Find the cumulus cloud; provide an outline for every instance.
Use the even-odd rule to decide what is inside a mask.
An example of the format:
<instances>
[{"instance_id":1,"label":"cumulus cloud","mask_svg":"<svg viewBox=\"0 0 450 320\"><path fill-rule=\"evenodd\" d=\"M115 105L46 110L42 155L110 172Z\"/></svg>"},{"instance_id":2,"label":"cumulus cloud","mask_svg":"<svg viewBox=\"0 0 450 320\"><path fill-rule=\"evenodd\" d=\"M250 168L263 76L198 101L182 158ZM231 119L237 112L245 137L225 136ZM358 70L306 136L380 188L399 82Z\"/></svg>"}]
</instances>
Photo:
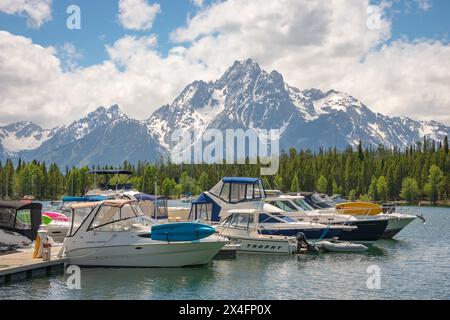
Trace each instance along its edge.
<instances>
[{"instance_id":1,"label":"cumulus cloud","mask_svg":"<svg viewBox=\"0 0 450 320\"><path fill-rule=\"evenodd\" d=\"M58 48L50 47L46 48L33 43L30 39L0 30L0 117L2 124L20 120L29 120L48 128L62 124L67 124L101 105L108 106L118 103L130 116L140 119L148 118L152 111L173 99L193 77L205 78L209 76L204 65L189 61L182 48L174 48L167 57L163 58L155 51L156 39L153 35L141 37L125 36L106 48L110 57L102 63L85 68L79 67L72 70L64 70Z\"/></svg>"},{"instance_id":2,"label":"cumulus cloud","mask_svg":"<svg viewBox=\"0 0 450 320\"><path fill-rule=\"evenodd\" d=\"M375 111L391 115L404 115L419 119L434 119L450 124L450 94L446 86L450 81L450 46L439 41L419 40L401 40L390 42L391 21L383 14L388 5L381 6L377 28L367 28L367 22L371 17L368 11L369 1L353 1L337 0L327 1L291 0L267 1L263 0L241 1L229 0L215 3L202 8L188 20L185 27L174 30L171 36L175 46L163 57L157 50L157 37L152 35L142 37L126 36L106 47L108 58L102 63L88 67L66 70L57 49L33 44L29 39L0 31L0 119L5 123L11 120L33 120L46 127L71 121L101 105L107 106L117 103L131 116L141 119L147 118L157 108L172 101L188 83L199 79L214 80L237 59L253 58L269 71L275 69L281 72L288 83L301 89L316 88L327 90L332 88L349 93L360 99Z\"/></svg>"},{"instance_id":3,"label":"cumulus cloud","mask_svg":"<svg viewBox=\"0 0 450 320\"><path fill-rule=\"evenodd\" d=\"M152 27L157 14L160 12L160 6L158 3L150 4L145 0L119 0L119 12L118 17L120 22L125 29L136 30L150 30Z\"/></svg>"},{"instance_id":4,"label":"cumulus cloud","mask_svg":"<svg viewBox=\"0 0 450 320\"><path fill-rule=\"evenodd\" d=\"M52 16L51 14L52 0L2 0L0 3L0 12L3 12L7 14L18 15L27 17L27 22L29 26L35 28L39 28L42 24L51 20Z\"/></svg>"}]
</instances>

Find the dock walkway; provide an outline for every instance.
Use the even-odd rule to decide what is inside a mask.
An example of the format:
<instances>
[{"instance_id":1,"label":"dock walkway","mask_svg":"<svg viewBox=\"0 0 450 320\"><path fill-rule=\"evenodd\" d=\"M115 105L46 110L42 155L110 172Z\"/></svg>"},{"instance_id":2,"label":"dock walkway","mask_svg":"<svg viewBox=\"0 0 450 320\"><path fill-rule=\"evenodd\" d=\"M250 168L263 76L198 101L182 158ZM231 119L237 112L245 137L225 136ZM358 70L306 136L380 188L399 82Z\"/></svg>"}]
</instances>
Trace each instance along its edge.
<instances>
[{"instance_id":1,"label":"dock walkway","mask_svg":"<svg viewBox=\"0 0 450 320\"><path fill-rule=\"evenodd\" d=\"M64 267L66 262L66 258L58 258L57 255L60 247L54 247L52 250L52 256L50 261L44 261L40 258L36 259L32 259L34 249L32 248L21 249L15 252L2 255L0 255L0 285L16 282L37 277L47 276L53 274L60 274L64 272Z\"/></svg>"}]
</instances>

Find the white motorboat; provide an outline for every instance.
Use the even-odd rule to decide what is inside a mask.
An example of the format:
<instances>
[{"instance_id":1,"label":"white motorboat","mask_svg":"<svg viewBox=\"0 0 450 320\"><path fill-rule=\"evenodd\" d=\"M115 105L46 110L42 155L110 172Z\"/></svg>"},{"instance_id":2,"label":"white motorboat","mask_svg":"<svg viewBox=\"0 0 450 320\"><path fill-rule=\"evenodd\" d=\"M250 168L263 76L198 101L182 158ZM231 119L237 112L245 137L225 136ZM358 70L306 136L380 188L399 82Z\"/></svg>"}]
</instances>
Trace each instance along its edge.
<instances>
[{"instance_id":1,"label":"white motorboat","mask_svg":"<svg viewBox=\"0 0 450 320\"><path fill-rule=\"evenodd\" d=\"M278 196L266 198L264 210L268 212L281 209L285 212L285 215L297 221L301 221L337 225L347 225L356 226L358 229L350 233L343 233L339 236L339 240L344 241L348 241L367 244L372 244L382 237L388 223L388 218L385 216L369 216L364 219L359 219L351 215L339 214L335 211L316 210L307 203L303 196L295 195L276 195Z\"/></svg>"},{"instance_id":2,"label":"white motorboat","mask_svg":"<svg viewBox=\"0 0 450 320\"><path fill-rule=\"evenodd\" d=\"M0 201L0 246L10 248L18 248L30 245L33 240L36 239L38 229L41 222L41 215L42 205L38 203L15 201Z\"/></svg>"},{"instance_id":3,"label":"white motorboat","mask_svg":"<svg viewBox=\"0 0 450 320\"><path fill-rule=\"evenodd\" d=\"M296 237L301 234L304 239L332 239L341 233L348 232L352 232L357 228L353 226L340 226L325 225L317 223L292 221L281 213L273 213L262 212L257 209L238 209L229 211L229 215L225 220L215 227L219 234L225 236L242 245L241 250L251 251L292 253L293 244L297 245Z\"/></svg>"},{"instance_id":4,"label":"white motorboat","mask_svg":"<svg viewBox=\"0 0 450 320\"><path fill-rule=\"evenodd\" d=\"M373 217L388 218L388 223L381 237L381 238L386 239L391 239L397 234L404 228L417 218L417 216L396 212L391 211L386 213L382 212L375 215L370 214L372 208L368 208L367 214L353 214L348 210L343 212L348 212L352 215L357 219L361 221L365 221L369 220ZM327 197L323 198L317 193L306 192L300 194L305 197L305 201L314 208L322 212L328 213L333 212L340 214L341 210L336 210L336 203L334 203ZM357 211L361 211L360 207Z\"/></svg>"},{"instance_id":5,"label":"white motorboat","mask_svg":"<svg viewBox=\"0 0 450 320\"><path fill-rule=\"evenodd\" d=\"M216 255L227 242L225 238L215 235L204 237L199 236L205 228L211 227L193 223L189 224L171 224L159 225L145 215L136 201L126 200L108 200L96 203L81 203L72 205L72 223L69 233L64 242L62 252L68 259L70 263L82 266L140 267L177 267L206 264ZM175 231L181 228L179 233Z\"/></svg>"},{"instance_id":6,"label":"white motorboat","mask_svg":"<svg viewBox=\"0 0 450 320\"><path fill-rule=\"evenodd\" d=\"M225 221L215 227L218 233L223 236L229 238L231 243L240 245L237 251L264 253L279 253L290 254L298 252L297 243L295 237L268 235L261 234L261 230L258 223L259 219L259 211L252 209L243 209L241 210L233 210Z\"/></svg>"}]
</instances>

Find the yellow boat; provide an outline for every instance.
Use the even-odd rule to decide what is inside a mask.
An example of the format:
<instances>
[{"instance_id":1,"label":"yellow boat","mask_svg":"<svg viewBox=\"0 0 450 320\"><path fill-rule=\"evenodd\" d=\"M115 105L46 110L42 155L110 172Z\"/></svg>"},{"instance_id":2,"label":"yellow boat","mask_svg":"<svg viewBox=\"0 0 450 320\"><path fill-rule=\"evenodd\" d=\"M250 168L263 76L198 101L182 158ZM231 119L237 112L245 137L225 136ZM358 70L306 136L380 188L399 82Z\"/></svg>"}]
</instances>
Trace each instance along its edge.
<instances>
[{"instance_id":1,"label":"yellow boat","mask_svg":"<svg viewBox=\"0 0 450 320\"><path fill-rule=\"evenodd\" d=\"M340 203L336 205L336 208L338 212L342 214L355 215L375 215L379 214L383 212L383 208L379 205L374 203L366 202L348 202L344 203Z\"/></svg>"}]
</instances>

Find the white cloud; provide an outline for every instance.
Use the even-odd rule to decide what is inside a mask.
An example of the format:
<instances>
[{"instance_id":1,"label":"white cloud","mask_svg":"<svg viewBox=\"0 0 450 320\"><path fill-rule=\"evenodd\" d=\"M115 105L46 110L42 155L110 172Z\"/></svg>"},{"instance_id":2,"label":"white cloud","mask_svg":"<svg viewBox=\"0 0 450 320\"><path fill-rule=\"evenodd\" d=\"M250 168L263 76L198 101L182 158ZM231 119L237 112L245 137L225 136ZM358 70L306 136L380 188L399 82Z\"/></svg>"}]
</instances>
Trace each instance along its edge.
<instances>
[{"instance_id":1,"label":"white cloud","mask_svg":"<svg viewBox=\"0 0 450 320\"><path fill-rule=\"evenodd\" d=\"M431 4L430 0L415 0L415 3L416 1L418 5L421 10L426 11L427 11L432 8L432 4Z\"/></svg>"},{"instance_id":2,"label":"white cloud","mask_svg":"<svg viewBox=\"0 0 450 320\"><path fill-rule=\"evenodd\" d=\"M0 118L3 123L19 120L31 120L47 127L72 121L101 105L107 106L117 103L128 115L141 119L148 118L152 111L174 99L187 84L195 80L214 80L237 59L253 58L268 70L275 69L281 72L288 83L302 89L315 87L325 90L332 88L349 93L362 100L375 111L391 115L404 115L419 119L434 119L450 124L450 94L447 87L450 82L450 45L436 41L418 40L414 41L400 40L389 43L391 25L387 18L382 17L379 29L367 30L367 1L348 1L340 0L312 2L308 0L250 1L230 1L214 3L200 10L188 21L186 26L173 32L172 39L177 42L165 57L157 52L157 38L153 35L142 37L126 36L106 47L109 57L102 63L85 68L79 67L65 71L64 61L56 48L45 48L32 43L29 39L0 31Z\"/></svg>"},{"instance_id":3,"label":"white cloud","mask_svg":"<svg viewBox=\"0 0 450 320\"><path fill-rule=\"evenodd\" d=\"M150 5L146 0L119 0L119 13L118 17L120 22L124 28L132 30L150 30L157 15L160 11L160 5L156 3Z\"/></svg>"},{"instance_id":4,"label":"white cloud","mask_svg":"<svg viewBox=\"0 0 450 320\"><path fill-rule=\"evenodd\" d=\"M19 120L29 120L46 127L69 123L101 105L108 106L118 103L128 115L136 118L144 119L149 117L152 111L173 99L193 78L208 78L207 70L201 64L190 62L182 48L174 48L166 58L161 57L155 50L156 40L155 36L141 37L126 36L107 48L109 59L100 64L85 68L78 67L72 70L64 70L58 50L52 47L45 48L35 44L27 38L0 31L0 117L2 125Z\"/></svg>"},{"instance_id":5,"label":"white cloud","mask_svg":"<svg viewBox=\"0 0 450 320\"><path fill-rule=\"evenodd\" d=\"M56 48L57 54L61 61L61 63L63 70L68 71L73 71L79 67L78 62L79 64L79 60L83 58L83 54L71 43L64 43L63 45Z\"/></svg>"},{"instance_id":6,"label":"white cloud","mask_svg":"<svg viewBox=\"0 0 450 320\"><path fill-rule=\"evenodd\" d=\"M39 28L42 24L51 20L52 16L51 14L52 0L2 0L0 3L0 12L3 12L7 14L18 15L27 17L27 22L29 26L35 28Z\"/></svg>"},{"instance_id":7,"label":"white cloud","mask_svg":"<svg viewBox=\"0 0 450 320\"><path fill-rule=\"evenodd\" d=\"M203 7L204 3L204 0L191 0L191 1L194 5L195 6L200 8Z\"/></svg>"}]
</instances>

